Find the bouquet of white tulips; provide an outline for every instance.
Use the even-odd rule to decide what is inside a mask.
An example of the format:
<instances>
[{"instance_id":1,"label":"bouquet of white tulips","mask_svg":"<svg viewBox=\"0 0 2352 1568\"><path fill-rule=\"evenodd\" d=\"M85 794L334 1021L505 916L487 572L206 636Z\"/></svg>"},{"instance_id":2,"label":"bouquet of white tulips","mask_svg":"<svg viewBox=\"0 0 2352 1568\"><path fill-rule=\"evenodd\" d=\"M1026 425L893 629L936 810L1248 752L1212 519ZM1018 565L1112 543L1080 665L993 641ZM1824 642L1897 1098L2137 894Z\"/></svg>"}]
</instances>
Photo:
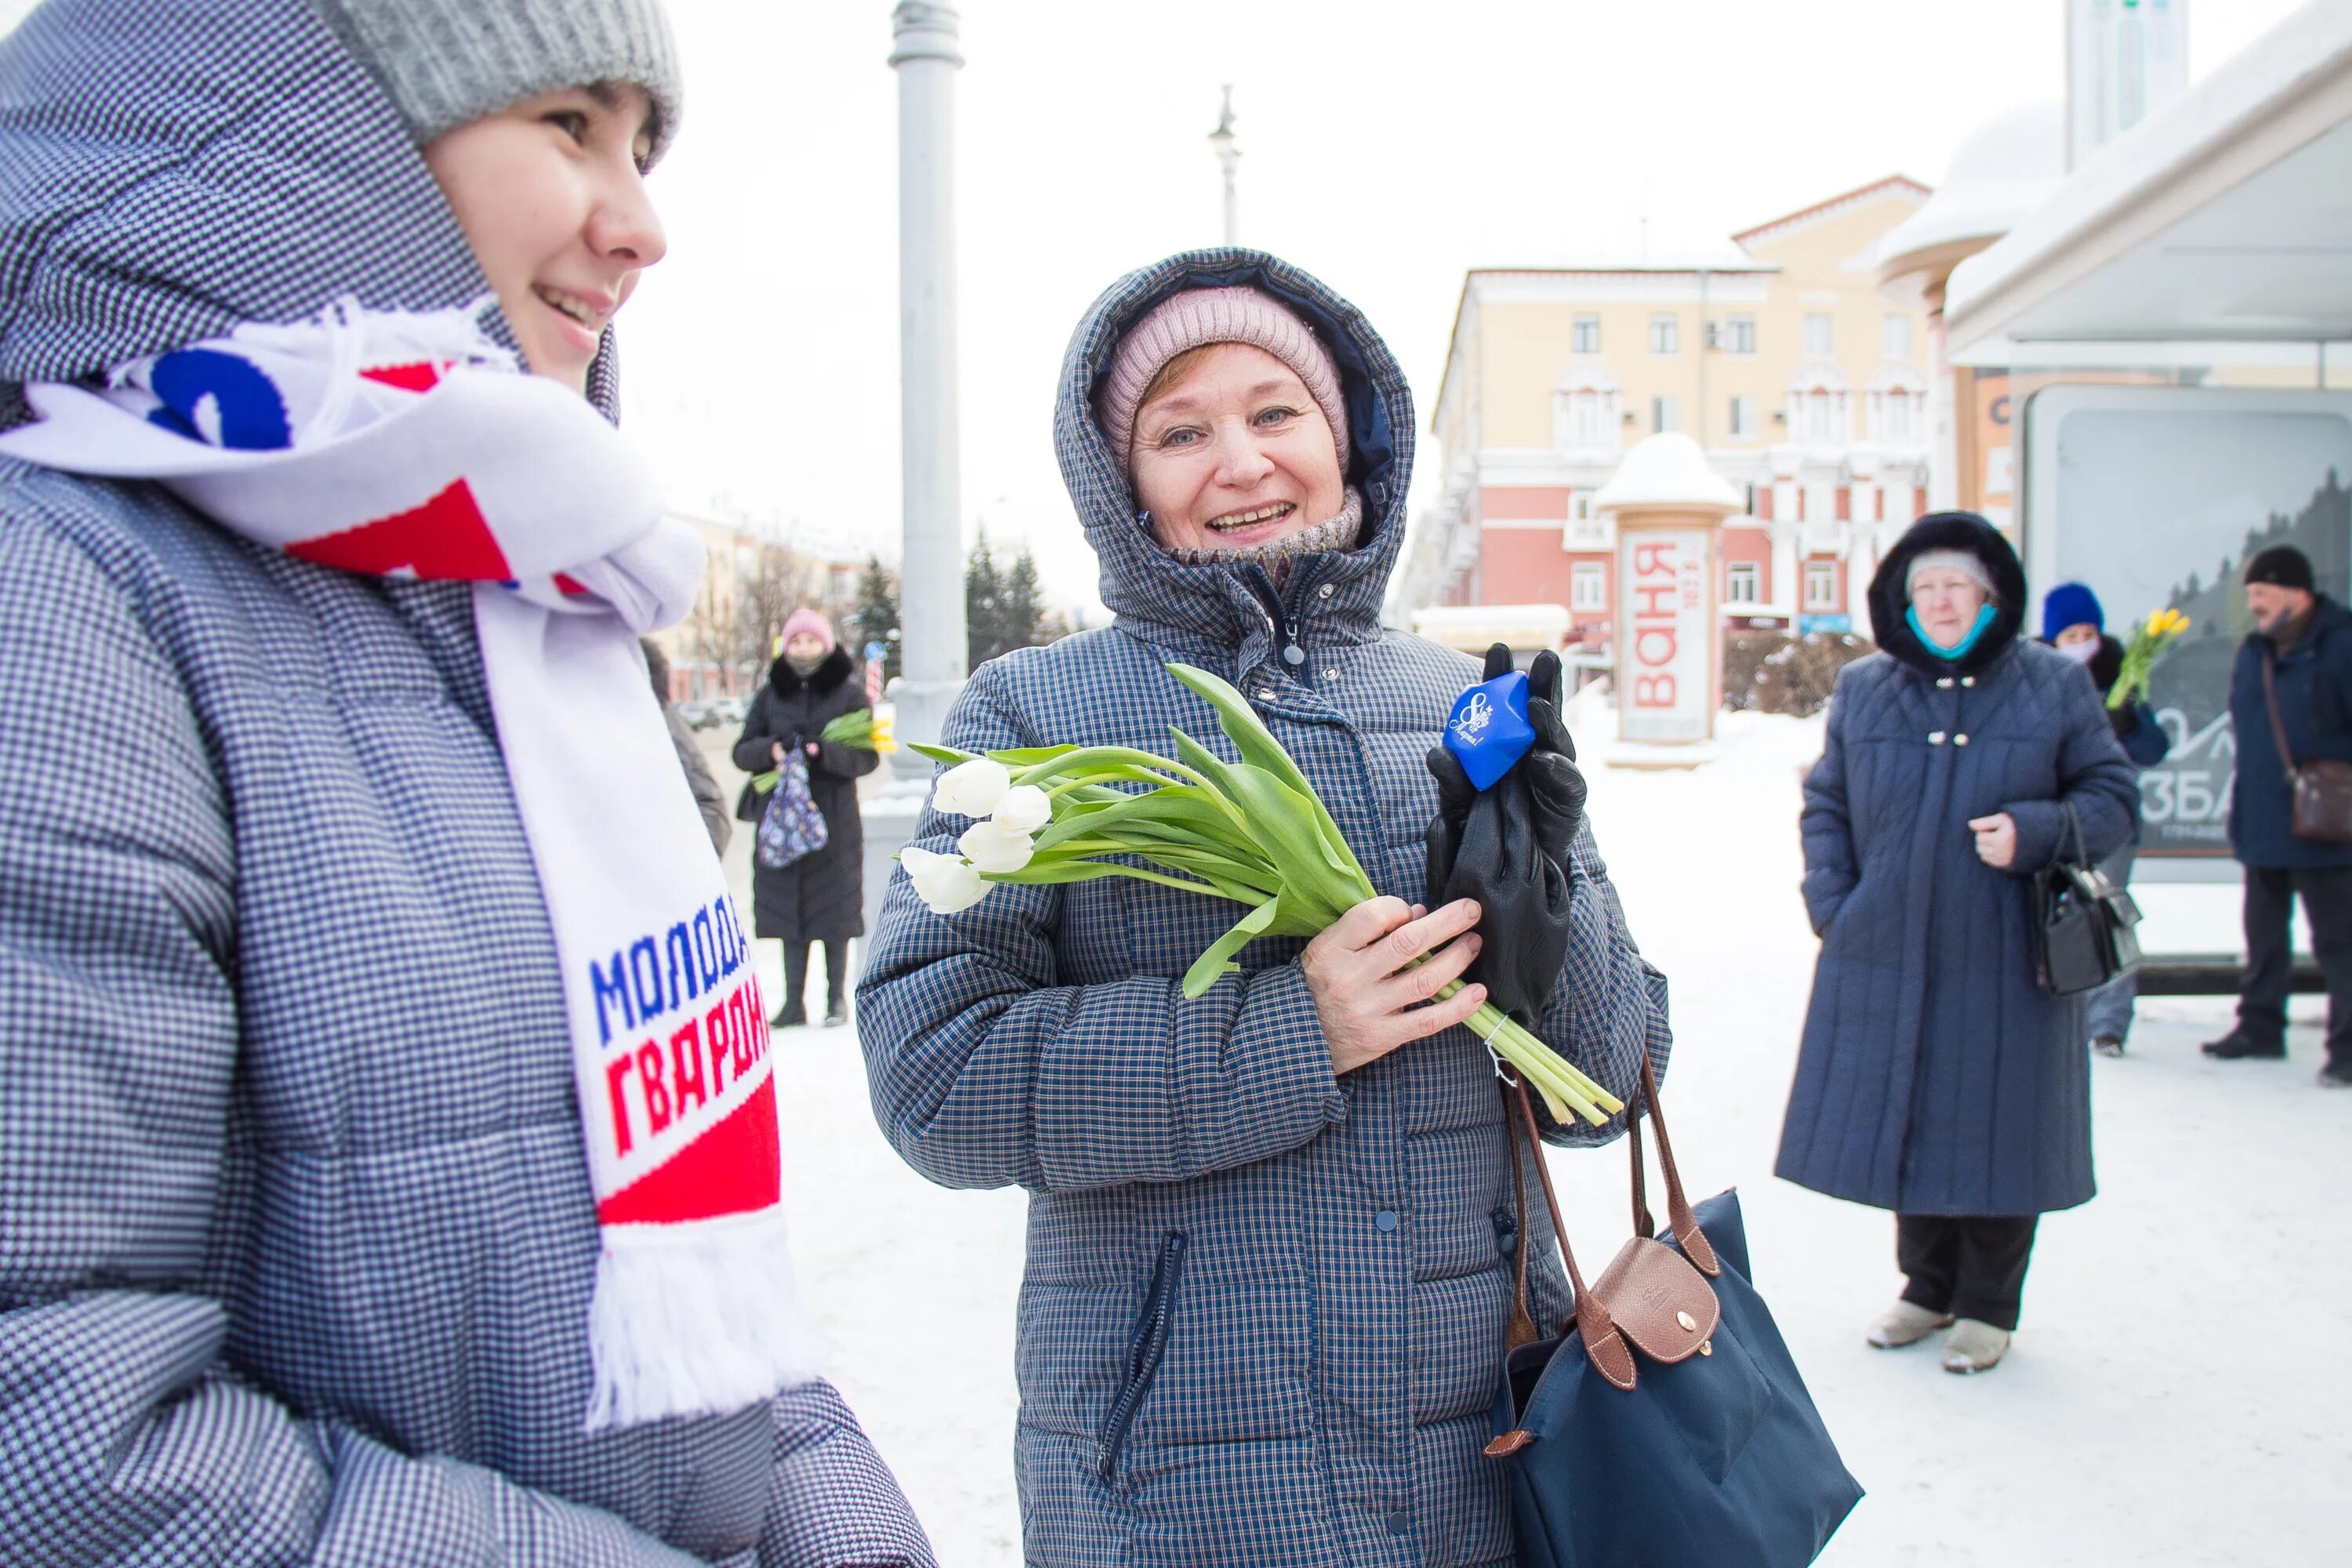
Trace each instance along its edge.
<instances>
[{"instance_id":1,"label":"bouquet of white tulips","mask_svg":"<svg viewBox=\"0 0 2352 1568\"><path fill-rule=\"evenodd\" d=\"M920 898L936 913L949 916L979 904L997 883L1071 883L1119 875L1240 903L1248 910L1199 957L1183 979L1184 995L1196 998L1236 965L1232 955L1260 936L1316 936L1376 890L1304 774L1235 689L1213 674L1171 663L1171 675L1209 701L1243 760L1228 763L1172 726L1177 758L1116 746L1052 746L974 755L941 747L913 748L951 766L937 779L932 805L944 815L978 819L958 837L956 856L907 847L898 858ZM1623 1103L1488 1003L1471 1016L1467 1026L1523 1074L1559 1121L1574 1112L1597 1126Z\"/></svg>"}]
</instances>

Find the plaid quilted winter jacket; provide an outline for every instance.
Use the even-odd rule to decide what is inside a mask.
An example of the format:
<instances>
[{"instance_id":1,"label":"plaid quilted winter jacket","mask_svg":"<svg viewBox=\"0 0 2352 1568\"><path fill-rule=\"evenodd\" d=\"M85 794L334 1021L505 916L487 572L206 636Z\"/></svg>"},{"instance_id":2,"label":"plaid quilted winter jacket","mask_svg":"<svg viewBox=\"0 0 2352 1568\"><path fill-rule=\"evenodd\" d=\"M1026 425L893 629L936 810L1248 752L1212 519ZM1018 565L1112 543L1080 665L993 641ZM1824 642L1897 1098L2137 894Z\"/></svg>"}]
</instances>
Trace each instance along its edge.
<instances>
[{"instance_id":1,"label":"plaid quilted winter jacket","mask_svg":"<svg viewBox=\"0 0 2352 1568\"><path fill-rule=\"evenodd\" d=\"M68 1564L562 1565L927 1563L931 1556L894 1482L831 1387L820 1384L740 1412L587 1436L587 1310L599 1245L552 937L495 736L466 586L353 577L231 539L152 486L89 482L0 460L0 1562L19 1568ZM348 291L373 307L445 308L487 287L390 104L299 0L50 0L0 46L0 424L23 416L16 383L78 376L250 320L299 319Z\"/></svg>"},{"instance_id":2,"label":"plaid quilted winter jacket","mask_svg":"<svg viewBox=\"0 0 2352 1568\"><path fill-rule=\"evenodd\" d=\"M1033 1195L1016 1356L1022 1403L1016 1446L1028 1561L1058 1568L1145 1564L1478 1564L1510 1561L1514 1544L1500 1467L1481 1458L1503 1346L1516 1224L1501 1101L1486 1050L1463 1029L1415 1043L1336 1082L1293 940L1257 942L1239 955L1244 972L1187 1003L1180 977L1236 907L1123 878L1064 888L1001 888L971 911L940 918L897 876L888 892L858 1002L877 1118L908 1161L947 1185L1025 1185ZM946 742L968 750L1066 742L1168 750L1170 724L1224 748L1210 709L1161 670L1180 658L1235 681L1311 779L1377 885L1411 901L1423 895L1423 835L1436 799L1423 761L1475 662L1379 623L1382 594L1403 533L1414 416L1401 371L1359 312L1311 277L1261 253L1225 248L1175 257L1115 284L1081 323L1064 366L1055 430L1063 468L1100 564L1115 626L992 660L976 672L948 721ZM1291 301L1316 324L1341 367L1370 536L1360 550L1302 557L1278 598L1261 569L1178 566L1150 542L1087 406L1123 327L1179 288L1252 281ZM1664 980L1637 952L1588 826L1573 867L1573 944L1539 1033L1621 1095L1669 1047ZM1536 1268L1541 1318L1556 1323L1565 1287L1548 1240ZM926 812L917 842L943 851L961 825ZM1557 1134L1567 1144L1615 1135L1580 1129Z\"/></svg>"}]
</instances>

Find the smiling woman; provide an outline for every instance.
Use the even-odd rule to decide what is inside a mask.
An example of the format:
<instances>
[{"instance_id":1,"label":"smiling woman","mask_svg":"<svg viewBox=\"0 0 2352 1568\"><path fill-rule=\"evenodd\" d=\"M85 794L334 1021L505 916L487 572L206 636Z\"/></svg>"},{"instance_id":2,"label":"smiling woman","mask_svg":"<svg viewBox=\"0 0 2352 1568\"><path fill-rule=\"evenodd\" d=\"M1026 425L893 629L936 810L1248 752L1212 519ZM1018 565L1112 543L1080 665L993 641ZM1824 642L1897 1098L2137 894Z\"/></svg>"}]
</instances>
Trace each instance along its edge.
<instances>
[{"instance_id":1,"label":"smiling woman","mask_svg":"<svg viewBox=\"0 0 2352 1568\"><path fill-rule=\"evenodd\" d=\"M534 96L436 136L422 151L478 259L531 372L583 390L610 320L634 291L643 268L660 261L667 248L663 230L643 184L657 125L652 96L635 83L603 81Z\"/></svg>"}]
</instances>

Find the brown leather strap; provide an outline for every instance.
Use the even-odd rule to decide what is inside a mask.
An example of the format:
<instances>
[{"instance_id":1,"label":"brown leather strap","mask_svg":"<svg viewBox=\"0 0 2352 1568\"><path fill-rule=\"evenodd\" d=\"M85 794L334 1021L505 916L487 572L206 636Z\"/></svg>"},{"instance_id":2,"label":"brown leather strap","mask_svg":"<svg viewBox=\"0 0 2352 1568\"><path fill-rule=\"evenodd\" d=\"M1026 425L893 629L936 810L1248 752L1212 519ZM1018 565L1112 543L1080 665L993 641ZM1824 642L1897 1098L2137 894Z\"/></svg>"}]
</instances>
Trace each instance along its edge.
<instances>
[{"instance_id":1,"label":"brown leather strap","mask_svg":"<svg viewBox=\"0 0 2352 1568\"><path fill-rule=\"evenodd\" d=\"M2265 652L2262 658L2263 687L2267 711L2277 752L2287 777L2292 784L2298 766L2289 746L2276 694L2274 676L2275 659L2274 655Z\"/></svg>"},{"instance_id":2,"label":"brown leather strap","mask_svg":"<svg viewBox=\"0 0 2352 1568\"><path fill-rule=\"evenodd\" d=\"M1522 1080L1511 1089L1528 1148L1535 1152L1534 1163L1542 1187L1552 1226L1574 1296L1573 1317L1588 1355L1602 1376L1621 1389L1634 1387L1634 1368L1631 1353L1603 1302L1588 1289L1569 1240L1547 1162L1541 1156L1540 1137L1529 1093ZM1523 1231L1520 1245L1525 1247L1528 1241Z\"/></svg>"},{"instance_id":3,"label":"brown leather strap","mask_svg":"<svg viewBox=\"0 0 2352 1568\"><path fill-rule=\"evenodd\" d=\"M1528 1257L1531 1250L1521 1149L1516 1122L1508 1101L1509 1089L1504 1089L1507 1143L1512 1171L1517 1224L1515 1298L1507 1332L1507 1349L1514 1350L1538 1341L1542 1336L1531 1315L1528 1289Z\"/></svg>"},{"instance_id":4,"label":"brown leather strap","mask_svg":"<svg viewBox=\"0 0 2352 1568\"><path fill-rule=\"evenodd\" d=\"M1663 1116L1654 1068L1645 1051L1643 1059L1642 1100L1646 1103L1667 1190L1669 1225L1687 1258L1710 1279L1719 1274L1720 1263L1697 1223L1684 1189ZM1637 1213L1647 1216L1646 1192L1640 1189L1642 1175L1638 1148L1638 1127L1629 1119L1629 1136L1635 1138L1634 1176L1637 1185L1635 1201Z\"/></svg>"}]
</instances>

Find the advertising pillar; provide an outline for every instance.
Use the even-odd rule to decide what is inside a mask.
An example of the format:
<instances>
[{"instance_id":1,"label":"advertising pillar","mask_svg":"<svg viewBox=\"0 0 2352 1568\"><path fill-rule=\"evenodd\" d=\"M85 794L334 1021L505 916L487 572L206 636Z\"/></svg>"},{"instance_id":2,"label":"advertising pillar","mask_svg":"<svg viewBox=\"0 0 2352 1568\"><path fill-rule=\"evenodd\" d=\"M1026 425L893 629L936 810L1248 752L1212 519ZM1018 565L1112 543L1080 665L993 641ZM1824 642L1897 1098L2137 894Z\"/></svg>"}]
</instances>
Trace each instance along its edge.
<instances>
[{"instance_id":1,"label":"advertising pillar","mask_svg":"<svg viewBox=\"0 0 2352 1568\"><path fill-rule=\"evenodd\" d=\"M1620 741L1684 748L1711 740L1721 699L1722 633L1718 541L1722 521L1741 509L1740 494L1711 470L1698 444L1681 433L1662 433L1636 446L1594 499L1595 510L1614 515L1617 537L1617 667L1614 682Z\"/></svg>"}]
</instances>

